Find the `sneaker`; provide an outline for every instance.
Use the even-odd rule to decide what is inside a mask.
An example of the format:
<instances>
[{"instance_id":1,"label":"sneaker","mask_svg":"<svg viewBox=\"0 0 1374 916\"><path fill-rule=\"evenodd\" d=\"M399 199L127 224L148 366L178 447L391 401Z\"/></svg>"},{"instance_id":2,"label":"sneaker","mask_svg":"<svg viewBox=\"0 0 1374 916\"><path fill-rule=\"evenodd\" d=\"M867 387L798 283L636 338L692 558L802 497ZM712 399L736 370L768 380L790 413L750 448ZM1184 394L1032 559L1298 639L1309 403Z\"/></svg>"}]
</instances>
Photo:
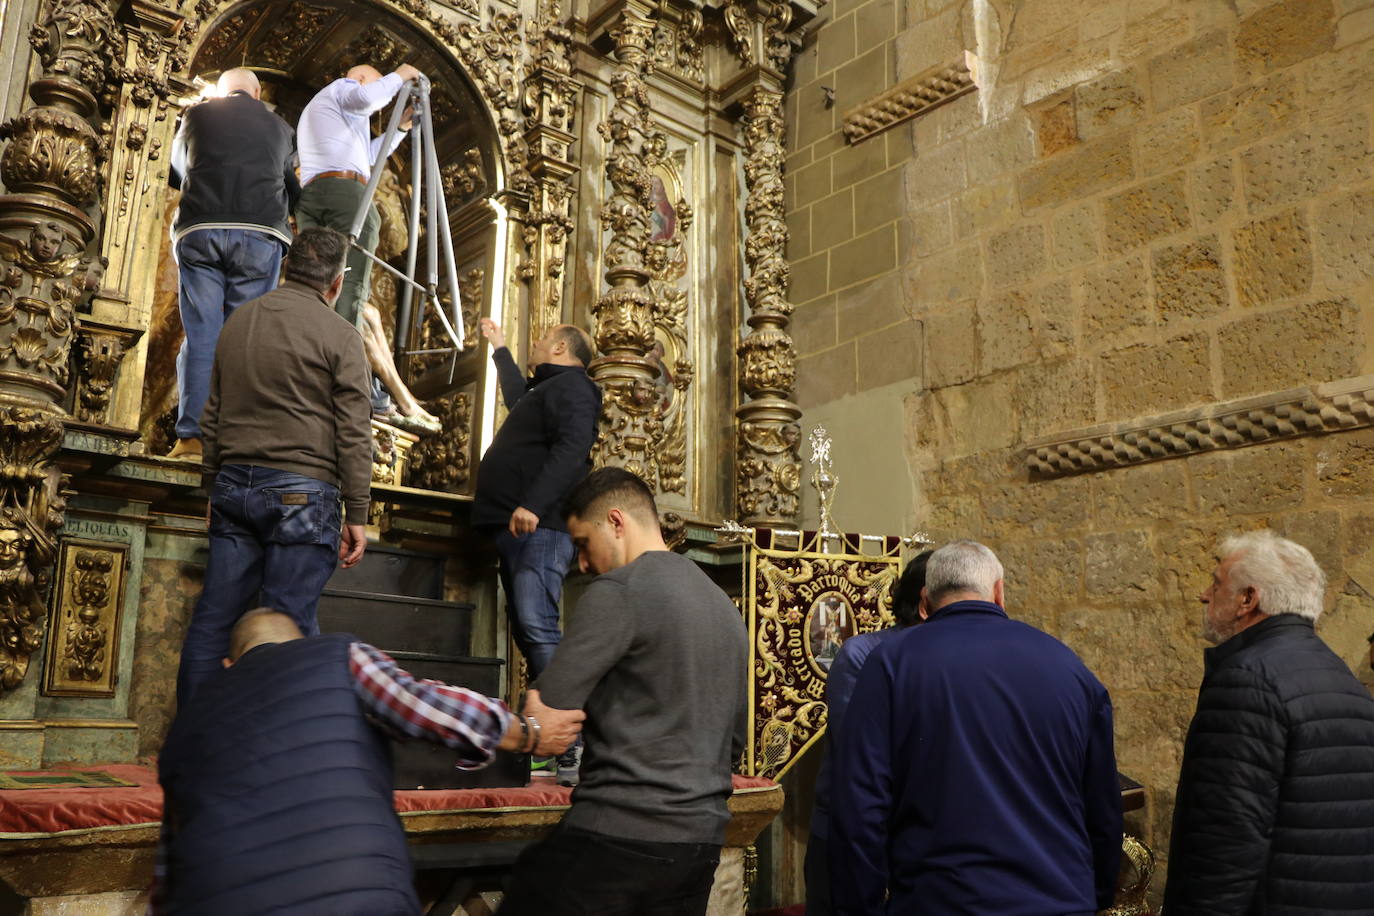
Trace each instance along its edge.
<instances>
[{"instance_id":1,"label":"sneaker","mask_svg":"<svg viewBox=\"0 0 1374 916\"><path fill-rule=\"evenodd\" d=\"M582 755L582 745L578 744L557 758L557 775L559 786L576 787L579 782L580 763Z\"/></svg>"},{"instance_id":2,"label":"sneaker","mask_svg":"<svg viewBox=\"0 0 1374 916\"><path fill-rule=\"evenodd\" d=\"M557 768L557 758L553 757L539 757L531 756L530 761L530 770L532 775L555 775Z\"/></svg>"}]
</instances>

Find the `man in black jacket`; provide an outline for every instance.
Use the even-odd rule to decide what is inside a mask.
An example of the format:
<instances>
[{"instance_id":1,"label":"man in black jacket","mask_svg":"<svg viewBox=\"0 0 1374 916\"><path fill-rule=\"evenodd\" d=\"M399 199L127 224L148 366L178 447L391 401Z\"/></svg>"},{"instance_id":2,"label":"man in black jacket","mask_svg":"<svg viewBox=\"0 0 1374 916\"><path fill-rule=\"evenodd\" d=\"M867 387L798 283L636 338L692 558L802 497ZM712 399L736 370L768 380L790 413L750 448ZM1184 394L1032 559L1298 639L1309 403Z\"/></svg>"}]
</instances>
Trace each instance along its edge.
<instances>
[{"instance_id":1,"label":"man in black jacket","mask_svg":"<svg viewBox=\"0 0 1374 916\"><path fill-rule=\"evenodd\" d=\"M1216 646L1207 651L1197 710L1187 736L1175 807L1164 908L1168 916L1374 914L1374 699L1313 630L1321 611L1326 578L1306 548L1263 530L1225 539L1211 584L1203 593L1205 637Z\"/></svg>"},{"instance_id":2,"label":"man in black jacket","mask_svg":"<svg viewBox=\"0 0 1374 916\"><path fill-rule=\"evenodd\" d=\"M237 67L222 74L217 87L220 96L187 109L174 142L168 182L183 193L171 232L179 273L179 306L185 337L177 362L180 401L176 429L177 443L169 456L199 461L202 451L201 414L206 400L217 339L225 319L239 306L276 288L282 258L292 239L288 213L301 192L294 170L295 141L292 129L260 101L260 85L253 71Z\"/></svg>"},{"instance_id":3,"label":"man in black jacket","mask_svg":"<svg viewBox=\"0 0 1374 916\"><path fill-rule=\"evenodd\" d=\"M593 356L592 343L586 332L572 325L556 325L531 345L529 364L534 375L527 381L507 347L500 326L490 319L482 319L481 331L490 343L504 401L510 412L479 464L471 523L493 539L500 558L500 575L506 595L508 616L515 640L526 660L530 683L539 678L560 642L559 605L563 580L575 550L560 511L564 498L590 469L589 451L594 443L602 393L585 371Z\"/></svg>"}]
</instances>

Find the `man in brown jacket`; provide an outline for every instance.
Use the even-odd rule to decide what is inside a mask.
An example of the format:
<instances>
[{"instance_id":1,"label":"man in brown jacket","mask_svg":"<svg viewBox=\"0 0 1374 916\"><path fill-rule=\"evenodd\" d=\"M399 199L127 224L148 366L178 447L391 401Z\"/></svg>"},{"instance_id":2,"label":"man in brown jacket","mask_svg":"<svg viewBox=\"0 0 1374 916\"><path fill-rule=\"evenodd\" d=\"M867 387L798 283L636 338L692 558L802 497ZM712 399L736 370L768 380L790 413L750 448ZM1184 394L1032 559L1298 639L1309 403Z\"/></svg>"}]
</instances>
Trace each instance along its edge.
<instances>
[{"instance_id":1,"label":"man in brown jacket","mask_svg":"<svg viewBox=\"0 0 1374 916\"><path fill-rule=\"evenodd\" d=\"M206 487L210 492L209 531L210 551L202 593L193 612L182 651L177 690L180 707L228 653L229 634L237 619L251 607L264 604L292 617L306 636L318 633L316 610L320 593L340 560L345 569L359 562L364 550L371 475L370 375L361 339L353 325L332 310L342 288L347 239L332 229L319 227L303 230L289 248L283 286L238 308L226 322L218 340L208 400L202 418Z\"/></svg>"}]
</instances>

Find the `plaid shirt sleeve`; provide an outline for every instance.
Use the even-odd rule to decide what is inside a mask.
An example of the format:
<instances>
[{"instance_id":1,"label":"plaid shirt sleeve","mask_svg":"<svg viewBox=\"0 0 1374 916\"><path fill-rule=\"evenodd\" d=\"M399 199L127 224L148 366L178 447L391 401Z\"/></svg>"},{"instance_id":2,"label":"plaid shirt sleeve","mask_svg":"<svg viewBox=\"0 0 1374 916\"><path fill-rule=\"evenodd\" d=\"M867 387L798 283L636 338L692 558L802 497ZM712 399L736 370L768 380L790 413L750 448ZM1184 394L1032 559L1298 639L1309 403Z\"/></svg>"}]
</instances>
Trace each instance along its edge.
<instances>
[{"instance_id":1,"label":"plaid shirt sleeve","mask_svg":"<svg viewBox=\"0 0 1374 916\"><path fill-rule=\"evenodd\" d=\"M402 669L385 653L366 643L356 642L350 645L350 669L355 682L355 691L366 712L377 722L397 737L416 738L442 744L459 752L458 767L464 769L479 769L489 763L512 718L505 704L470 690L430 679L417 679Z\"/></svg>"}]
</instances>

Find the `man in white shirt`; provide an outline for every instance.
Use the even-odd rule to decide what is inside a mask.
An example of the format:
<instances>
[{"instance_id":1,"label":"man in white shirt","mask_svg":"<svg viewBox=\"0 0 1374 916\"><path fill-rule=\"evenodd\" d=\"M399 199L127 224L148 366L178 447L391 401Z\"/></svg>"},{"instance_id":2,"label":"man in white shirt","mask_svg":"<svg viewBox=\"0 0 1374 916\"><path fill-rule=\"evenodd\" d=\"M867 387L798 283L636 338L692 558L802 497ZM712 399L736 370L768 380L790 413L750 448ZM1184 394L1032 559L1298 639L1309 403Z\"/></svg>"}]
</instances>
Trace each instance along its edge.
<instances>
[{"instance_id":1,"label":"man in white shirt","mask_svg":"<svg viewBox=\"0 0 1374 916\"><path fill-rule=\"evenodd\" d=\"M371 136L370 116L390 104L406 81L421 76L419 69L404 63L393 72L384 76L372 66L358 65L317 93L301 114L297 129L302 191L295 213L298 231L313 226L325 226L347 234L351 230L383 138ZM343 317L361 328L361 307L368 295L371 261L359 251L350 250L343 290L334 308ZM380 215L374 204L369 211L358 241L368 252L374 251L379 239ZM410 126L407 114L387 156L403 141Z\"/></svg>"}]
</instances>

